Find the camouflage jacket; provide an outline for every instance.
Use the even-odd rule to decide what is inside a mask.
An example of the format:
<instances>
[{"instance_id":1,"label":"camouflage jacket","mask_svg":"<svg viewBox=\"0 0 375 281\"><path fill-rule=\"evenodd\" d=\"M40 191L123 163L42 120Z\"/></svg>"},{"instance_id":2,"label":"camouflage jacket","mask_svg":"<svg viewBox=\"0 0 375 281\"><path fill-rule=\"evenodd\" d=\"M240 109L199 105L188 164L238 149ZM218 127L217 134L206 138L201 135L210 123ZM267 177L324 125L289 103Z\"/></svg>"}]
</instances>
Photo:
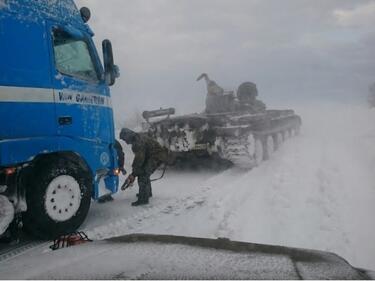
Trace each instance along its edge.
<instances>
[{"instance_id":1,"label":"camouflage jacket","mask_svg":"<svg viewBox=\"0 0 375 281\"><path fill-rule=\"evenodd\" d=\"M168 153L167 149L162 147L158 142L151 138L147 136L143 135L137 135L135 140L132 146L132 150L134 154L134 158L132 166L132 173L134 176L138 176L144 172L145 164L149 161L156 161L162 163L167 163Z\"/></svg>"}]
</instances>

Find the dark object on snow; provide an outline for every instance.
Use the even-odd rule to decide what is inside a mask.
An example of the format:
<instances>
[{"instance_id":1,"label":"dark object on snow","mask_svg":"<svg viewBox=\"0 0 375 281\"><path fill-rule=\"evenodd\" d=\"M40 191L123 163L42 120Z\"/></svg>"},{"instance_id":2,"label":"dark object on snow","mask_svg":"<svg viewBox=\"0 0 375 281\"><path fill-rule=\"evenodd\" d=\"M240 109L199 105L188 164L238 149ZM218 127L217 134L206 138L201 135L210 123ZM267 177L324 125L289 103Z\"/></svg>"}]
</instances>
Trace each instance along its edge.
<instances>
[{"instance_id":1,"label":"dark object on snow","mask_svg":"<svg viewBox=\"0 0 375 281\"><path fill-rule=\"evenodd\" d=\"M132 170L131 177L138 178L139 192L138 200L131 205L135 206L147 204L152 191L150 177L159 166L168 161L168 151L164 148L155 140L145 135L138 134L131 130L126 128L121 130L120 137L122 139L128 144L132 146L132 150L134 154L134 159L132 165ZM125 188L128 183L123 186Z\"/></svg>"},{"instance_id":2,"label":"dark object on snow","mask_svg":"<svg viewBox=\"0 0 375 281\"><path fill-rule=\"evenodd\" d=\"M88 242L92 242L85 233L81 231L82 232L74 232L70 234L61 236L60 238L54 240L54 244L49 247L53 250L74 246Z\"/></svg>"},{"instance_id":3,"label":"dark object on snow","mask_svg":"<svg viewBox=\"0 0 375 281\"><path fill-rule=\"evenodd\" d=\"M103 203L109 202L114 200L114 199L111 194L108 194L104 195L98 198L98 203L102 204Z\"/></svg>"},{"instance_id":4,"label":"dark object on snow","mask_svg":"<svg viewBox=\"0 0 375 281\"><path fill-rule=\"evenodd\" d=\"M133 182L127 178L124 182L122 186L121 185L121 190L124 191L129 188L133 186L134 182Z\"/></svg>"},{"instance_id":5,"label":"dark object on snow","mask_svg":"<svg viewBox=\"0 0 375 281\"><path fill-rule=\"evenodd\" d=\"M132 202L131 204L132 206L136 206L147 205L149 202L149 197L151 197L149 193L148 196L147 200L143 199L144 197L143 198L141 193L141 196L138 192L138 196L136 197L138 197L137 201Z\"/></svg>"}]
</instances>

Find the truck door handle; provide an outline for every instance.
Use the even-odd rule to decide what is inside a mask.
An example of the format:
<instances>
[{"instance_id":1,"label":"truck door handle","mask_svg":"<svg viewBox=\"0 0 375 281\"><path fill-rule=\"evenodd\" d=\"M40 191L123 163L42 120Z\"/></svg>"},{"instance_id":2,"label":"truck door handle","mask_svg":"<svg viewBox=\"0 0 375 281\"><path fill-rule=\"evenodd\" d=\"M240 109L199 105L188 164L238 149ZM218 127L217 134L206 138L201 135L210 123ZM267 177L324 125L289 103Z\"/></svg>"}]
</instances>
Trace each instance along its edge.
<instances>
[{"instance_id":1,"label":"truck door handle","mask_svg":"<svg viewBox=\"0 0 375 281\"><path fill-rule=\"evenodd\" d=\"M70 116L63 116L58 118L59 125L71 125L72 123L72 117Z\"/></svg>"}]
</instances>

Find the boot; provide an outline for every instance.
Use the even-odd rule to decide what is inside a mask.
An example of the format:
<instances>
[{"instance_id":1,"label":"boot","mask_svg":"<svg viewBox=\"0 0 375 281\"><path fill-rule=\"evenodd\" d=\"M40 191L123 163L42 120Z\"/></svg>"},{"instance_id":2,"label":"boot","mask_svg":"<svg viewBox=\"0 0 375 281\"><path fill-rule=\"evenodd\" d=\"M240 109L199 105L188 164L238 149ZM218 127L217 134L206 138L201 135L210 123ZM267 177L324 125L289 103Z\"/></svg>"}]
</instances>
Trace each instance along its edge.
<instances>
[{"instance_id":1,"label":"boot","mask_svg":"<svg viewBox=\"0 0 375 281\"><path fill-rule=\"evenodd\" d=\"M98 197L98 203L102 203L100 204L105 203L111 201L115 200L114 199L111 195L112 194L108 194L103 196L102 195L99 199Z\"/></svg>"},{"instance_id":2,"label":"boot","mask_svg":"<svg viewBox=\"0 0 375 281\"><path fill-rule=\"evenodd\" d=\"M149 197L152 197L152 190L151 193L150 192ZM139 197L139 193L137 193L136 196Z\"/></svg>"},{"instance_id":3,"label":"boot","mask_svg":"<svg viewBox=\"0 0 375 281\"><path fill-rule=\"evenodd\" d=\"M149 203L147 198L147 200L142 200L138 199L137 201L131 203L132 206L136 206L145 205Z\"/></svg>"}]
</instances>

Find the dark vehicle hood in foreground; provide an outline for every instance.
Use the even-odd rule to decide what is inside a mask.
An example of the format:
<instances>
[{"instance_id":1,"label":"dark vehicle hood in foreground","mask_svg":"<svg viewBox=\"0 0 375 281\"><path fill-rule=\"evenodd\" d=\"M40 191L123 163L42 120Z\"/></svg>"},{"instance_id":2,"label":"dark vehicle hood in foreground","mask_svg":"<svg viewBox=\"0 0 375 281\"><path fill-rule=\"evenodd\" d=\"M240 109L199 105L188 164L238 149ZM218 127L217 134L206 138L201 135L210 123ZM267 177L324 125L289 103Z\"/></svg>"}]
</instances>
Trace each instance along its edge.
<instances>
[{"instance_id":1,"label":"dark vehicle hood in foreground","mask_svg":"<svg viewBox=\"0 0 375 281\"><path fill-rule=\"evenodd\" d=\"M91 242L78 246L52 251L31 251L8 261L1 263L0 276L6 279L128 279L372 279L363 271L352 267L347 261L333 253L318 251L231 241L226 239L210 239L175 236L134 234L110 239L103 241Z\"/></svg>"}]
</instances>

